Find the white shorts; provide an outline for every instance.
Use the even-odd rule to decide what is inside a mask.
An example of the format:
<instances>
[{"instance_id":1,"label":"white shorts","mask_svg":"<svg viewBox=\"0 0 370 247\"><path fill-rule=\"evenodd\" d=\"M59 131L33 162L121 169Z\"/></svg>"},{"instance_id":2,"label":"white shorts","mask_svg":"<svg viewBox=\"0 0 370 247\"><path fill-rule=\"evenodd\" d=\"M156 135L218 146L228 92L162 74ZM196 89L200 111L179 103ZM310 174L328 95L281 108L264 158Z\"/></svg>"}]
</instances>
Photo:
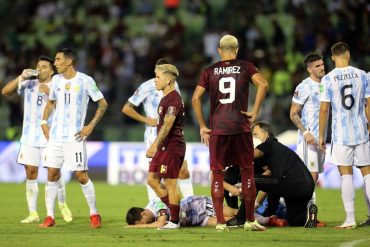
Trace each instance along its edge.
<instances>
[{"instance_id":1,"label":"white shorts","mask_svg":"<svg viewBox=\"0 0 370 247\"><path fill-rule=\"evenodd\" d=\"M41 163L43 159L43 155L45 148L36 147L32 147L27 145L21 144L20 149L18 155L17 162L20 164L25 165L34 166L38 167Z\"/></svg>"},{"instance_id":2,"label":"white shorts","mask_svg":"<svg viewBox=\"0 0 370 247\"><path fill-rule=\"evenodd\" d=\"M305 164L310 172L316 172L320 173L323 172L323 165L325 161L325 153L321 152L317 146L315 145L311 145L307 144L304 140L301 143L297 145L297 151L296 151L299 156Z\"/></svg>"},{"instance_id":3,"label":"white shorts","mask_svg":"<svg viewBox=\"0 0 370 247\"><path fill-rule=\"evenodd\" d=\"M75 141L71 142L48 142L45 152L44 165L45 167L58 168L60 169L66 163L67 168L72 171L88 171L87 161L86 142L84 141L80 142Z\"/></svg>"},{"instance_id":4,"label":"white shorts","mask_svg":"<svg viewBox=\"0 0 370 247\"><path fill-rule=\"evenodd\" d=\"M144 135L144 141L146 146L146 150L147 148L148 150L151 145L155 140L157 136L157 128L155 127L146 127L146 129Z\"/></svg>"},{"instance_id":5,"label":"white shorts","mask_svg":"<svg viewBox=\"0 0 370 247\"><path fill-rule=\"evenodd\" d=\"M333 143L331 147L331 163L335 165L342 166L354 166L359 167L366 166L370 165L370 143L368 140L368 142L356 145L347 146L335 144Z\"/></svg>"}]
</instances>

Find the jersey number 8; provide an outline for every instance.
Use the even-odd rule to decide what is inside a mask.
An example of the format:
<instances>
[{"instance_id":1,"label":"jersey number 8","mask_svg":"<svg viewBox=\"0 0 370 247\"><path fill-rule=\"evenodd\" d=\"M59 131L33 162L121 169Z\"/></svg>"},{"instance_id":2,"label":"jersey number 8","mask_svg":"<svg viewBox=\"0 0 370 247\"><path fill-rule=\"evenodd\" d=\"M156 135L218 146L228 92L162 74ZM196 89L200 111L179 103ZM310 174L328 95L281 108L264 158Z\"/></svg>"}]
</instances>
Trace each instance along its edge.
<instances>
[{"instance_id":1,"label":"jersey number 8","mask_svg":"<svg viewBox=\"0 0 370 247\"><path fill-rule=\"evenodd\" d=\"M219 91L224 94L229 94L229 96L228 98L220 99L219 100L221 104L229 104L235 101L235 90L236 86L235 79L232 77L224 77L219 80ZM228 87L226 87L227 83L229 83Z\"/></svg>"}]
</instances>

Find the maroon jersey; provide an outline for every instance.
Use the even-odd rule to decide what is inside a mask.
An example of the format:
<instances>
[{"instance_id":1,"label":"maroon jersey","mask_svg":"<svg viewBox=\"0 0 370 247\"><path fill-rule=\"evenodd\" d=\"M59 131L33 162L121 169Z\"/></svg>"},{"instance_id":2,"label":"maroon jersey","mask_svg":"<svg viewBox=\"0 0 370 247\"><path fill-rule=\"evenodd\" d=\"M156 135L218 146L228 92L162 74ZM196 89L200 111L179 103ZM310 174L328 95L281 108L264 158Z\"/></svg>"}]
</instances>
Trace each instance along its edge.
<instances>
[{"instance_id":1,"label":"maroon jersey","mask_svg":"<svg viewBox=\"0 0 370 247\"><path fill-rule=\"evenodd\" d=\"M250 132L250 124L245 115L241 114L241 111L247 111L248 107L248 102L249 84L253 75L259 72L257 68L252 63L241 60L235 59L233 60L221 61L214 64L204 70L199 79L198 85L203 87L210 93L210 127L212 130L211 135L232 135L246 132Z\"/></svg>"},{"instance_id":2,"label":"maroon jersey","mask_svg":"<svg viewBox=\"0 0 370 247\"><path fill-rule=\"evenodd\" d=\"M180 153L185 152L185 143L183 135L184 125L184 104L180 95L176 90L174 90L162 98L159 104L158 110L159 118L159 122L157 126L157 133L159 133L162 126L164 122L165 114L171 114L177 116L172 127L167 136L163 141L158 148L160 151L176 152Z\"/></svg>"}]
</instances>

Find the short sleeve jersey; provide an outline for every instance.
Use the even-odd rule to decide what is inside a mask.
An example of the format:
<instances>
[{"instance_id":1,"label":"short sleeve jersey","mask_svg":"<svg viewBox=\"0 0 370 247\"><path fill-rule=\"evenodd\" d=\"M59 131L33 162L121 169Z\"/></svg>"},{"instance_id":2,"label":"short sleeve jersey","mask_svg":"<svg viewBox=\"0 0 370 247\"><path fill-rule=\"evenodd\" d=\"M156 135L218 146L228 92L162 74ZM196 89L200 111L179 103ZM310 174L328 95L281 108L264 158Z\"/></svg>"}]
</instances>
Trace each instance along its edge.
<instances>
[{"instance_id":1,"label":"short sleeve jersey","mask_svg":"<svg viewBox=\"0 0 370 247\"><path fill-rule=\"evenodd\" d=\"M313 81L309 76L299 84L295 90L292 100L293 102L298 104L302 106L301 115L301 120L304 127L311 132L316 140L318 140L318 124L320 104L320 83ZM302 143L303 139L304 139L301 131L298 131L298 144Z\"/></svg>"},{"instance_id":2,"label":"short sleeve jersey","mask_svg":"<svg viewBox=\"0 0 370 247\"><path fill-rule=\"evenodd\" d=\"M174 90L168 94L161 99L158 109L159 121L157 127L158 134L164 122L165 114L171 114L177 117L175 120L172 127L167 136L160 145L159 150L165 151L182 153L185 152L185 143L183 135L184 125L184 104L180 95L176 90Z\"/></svg>"},{"instance_id":3,"label":"short sleeve jersey","mask_svg":"<svg viewBox=\"0 0 370 247\"><path fill-rule=\"evenodd\" d=\"M255 162L255 166L268 166L269 170L271 171L272 177L277 178L281 180L286 180L290 183L298 183L303 182L312 181L312 177L309 171L303 162L295 152L291 150L286 146L280 143L276 138L272 137L268 137L266 141L258 145L256 148L265 154Z\"/></svg>"},{"instance_id":4,"label":"short sleeve jersey","mask_svg":"<svg viewBox=\"0 0 370 247\"><path fill-rule=\"evenodd\" d=\"M247 118L240 111L248 111L248 100L249 86L252 76L259 71L257 69L251 62L235 59L233 60L221 61L216 63L205 69L202 73L198 82L198 86L204 87L210 94L210 121L211 135L229 135L238 134L246 132L250 132L250 124Z\"/></svg>"},{"instance_id":5,"label":"short sleeve jersey","mask_svg":"<svg viewBox=\"0 0 370 247\"><path fill-rule=\"evenodd\" d=\"M152 199L145 208L151 211L154 217L155 222L160 216L166 216L168 220L170 218L170 214L169 210L165 204L159 199L158 198L156 199Z\"/></svg>"},{"instance_id":6,"label":"short sleeve jersey","mask_svg":"<svg viewBox=\"0 0 370 247\"><path fill-rule=\"evenodd\" d=\"M62 74L60 74L53 76L50 89L49 100L56 100L56 107L50 131L50 140L61 142L69 142L75 140L75 134L79 132L83 128L87 110L88 104L90 97L93 101L97 101L103 98L103 95L98 88L93 78L81 72L77 72L76 76L70 79L64 78Z\"/></svg>"},{"instance_id":7,"label":"short sleeve jersey","mask_svg":"<svg viewBox=\"0 0 370 247\"><path fill-rule=\"evenodd\" d=\"M34 147L46 147L47 141L42 131L41 126L41 122L43 114L46 104L48 100L48 96L44 93L39 91L40 82L36 79L37 80L29 80L23 81L17 92L24 97L24 111L23 122L22 135L20 141L23 144ZM49 86L50 82L45 85Z\"/></svg>"},{"instance_id":8,"label":"short sleeve jersey","mask_svg":"<svg viewBox=\"0 0 370 247\"><path fill-rule=\"evenodd\" d=\"M163 92L159 90L156 90L154 78L143 82L130 98L127 100L131 103L137 107L142 103L144 110L146 116L152 118L158 118L158 108L160 100L163 96ZM156 127L154 127L147 125L144 136L145 142L150 138L153 132L156 133ZM180 92L177 81L175 83L175 87L178 92Z\"/></svg>"},{"instance_id":9,"label":"short sleeve jersey","mask_svg":"<svg viewBox=\"0 0 370 247\"><path fill-rule=\"evenodd\" d=\"M370 85L365 72L352 66L341 68L336 68L322 78L321 85L322 83L321 89L320 102L330 102L332 109L332 137L333 143L341 145L356 145L367 142L369 139L369 135L367 127L367 119L365 113L366 98L370 97Z\"/></svg>"}]
</instances>

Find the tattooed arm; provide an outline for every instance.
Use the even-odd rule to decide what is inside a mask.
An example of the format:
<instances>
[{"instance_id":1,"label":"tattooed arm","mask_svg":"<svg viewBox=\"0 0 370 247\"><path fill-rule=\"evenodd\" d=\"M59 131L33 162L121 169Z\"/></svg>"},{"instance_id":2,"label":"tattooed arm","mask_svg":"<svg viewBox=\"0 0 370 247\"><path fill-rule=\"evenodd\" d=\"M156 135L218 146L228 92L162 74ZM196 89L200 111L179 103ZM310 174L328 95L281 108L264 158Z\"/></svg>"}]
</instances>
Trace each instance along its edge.
<instances>
[{"instance_id":1,"label":"tattooed arm","mask_svg":"<svg viewBox=\"0 0 370 247\"><path fill-rule=\"evenodd\" d=\"M294 102L292 102L290 110L290 118L291 120L299 130L303 133L304 139L305 139L307 143L312 145L315 144L315 140L314 137L310 131L306 129L302 123L300 116L301 110L301 105Z\"/></svg>"},{"instance_id":2,"label":"tattooed arm","mask_svg":"<svg viewBox=\"0 0 370 247\"><path fill-rule=\"evenodd\" d=\"M88 125L83 127L80 132L79 132L75 134L76 140L80 141L84 140L91 134L93 130L104 114L107 109L108 105L105 99L103 98L97 101L98 105L97 109L93 118Z\"/></svg>"},{"instance_id":3,"label":"tattooed arm","mask_svg":"<svg viewBox=\"0 0 370 247\"><path fill-rule=\"evenodd\" d=\"M150 158L151 157L153 157L156 152L158 147L167 136L173 125L175 121L176 117L174 114L170 113L166 113L166 114L164 118L164 122L155 140L148 150L147 151L146 156Z\"/></svg>"}]
</instances>

